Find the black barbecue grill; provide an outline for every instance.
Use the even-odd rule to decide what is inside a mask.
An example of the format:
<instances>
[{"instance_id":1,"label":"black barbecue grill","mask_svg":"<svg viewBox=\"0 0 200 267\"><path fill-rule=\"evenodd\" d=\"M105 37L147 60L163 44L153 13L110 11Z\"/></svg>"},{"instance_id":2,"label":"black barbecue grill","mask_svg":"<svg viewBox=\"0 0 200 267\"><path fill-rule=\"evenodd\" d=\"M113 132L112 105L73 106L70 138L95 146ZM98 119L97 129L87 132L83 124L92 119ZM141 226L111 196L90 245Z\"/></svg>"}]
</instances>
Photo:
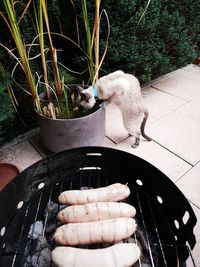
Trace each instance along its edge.
<instances>
[{"instance_id":1,"label":"black barbecue grill","mask_svg":"<svg viewBox=\"0 0 200 267\"><path fill-rule=\"evenodd\" d=\"M155 267L161 267L196 266L191 251L195 245L195 237L193 233L193 229L196 223L196 217L189 203L185 197L169 178L149 163L140 158L125 152L109 148L95 147L83 147L58 153L44 159L29 167L16 177L0 194L0 267L28 267L33 266L46 267L53 266L50 260L51 251L56 245L52 238L52 233L58 225L56 215L61 208L57 201L58 195L64 190L102 187L116 182L127 183L131 191L131 195L126 201L135 206L137 213L136 217L138 228L135 234L125 242L136 242L140 247L143 255L134 266Z\"/></svg>"}]
</instances>

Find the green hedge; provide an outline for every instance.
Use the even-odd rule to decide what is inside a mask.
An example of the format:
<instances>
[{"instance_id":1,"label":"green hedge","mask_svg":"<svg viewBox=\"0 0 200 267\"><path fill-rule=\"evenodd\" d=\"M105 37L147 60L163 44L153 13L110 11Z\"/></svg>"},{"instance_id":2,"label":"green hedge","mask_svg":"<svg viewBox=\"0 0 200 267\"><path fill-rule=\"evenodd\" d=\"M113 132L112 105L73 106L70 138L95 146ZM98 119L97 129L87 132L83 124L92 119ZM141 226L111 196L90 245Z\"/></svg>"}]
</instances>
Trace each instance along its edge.
<instances>
[{"instance_id":1,"label":"green hedge","mask_svg":"<svg viewBox=\"0 0 200 267\"><path fill-rule=\"evenodd\" d=\"M139 0L120 0L116 1L110 0L101 0L101 7L107 11L111 26L111 33L109 41L109 46L103 69L107 72L113 71L117 68L134 74L143 82L148 81L192 62L199 53L200 41L200 1L182 0L151 0L149 8L140 25L137 26L138 21L147 4L147 0L143 1ZM62 24L62 29L65 34L76 40L76 31L75 26L74 11L71 4L71 0L48 0L49 10L49 15L51 22L51 30L55 31L60 29L59 25ZM65 48L64 57L61 51L61 58L65 58L65 63L78 69L80 67L75 63L83 64L82 59L78 59L80 53L71 43L65 44L63 40L59 38L55 41L58 48ZM11 46L10 37L6 28L1 19L0 22L5 27L0 27L0 42L7 43ZM33 35L32 27L29 20L25 19L22 24L22 28L26 35L29 41ZM81 19L81 0L75 0L74 2L77 9L81 35L81 39L83 39L84 30L83 23L80 23ZM106 26L105 17L102 21L101 36L102 50L105 42ZM0 63L7 64L8 60L8 55L0 47ZM95 1L88 1L88 8L92 22ZM21 2L27 2L27 0L21 0ZM2 7L2 3L0 3L0 10Z\"/></svg>"},{"instance_id":2,"label":"green hedge","mask_svg":"<svg viewBox=\"0 0 200 267\"><path fill-rule=\"evenodd\" d=\"M118 0L113 6L112 1L108 0L105 3L105 9L108 10L111 26L110 44L105 65L106 71L111 72L117 68L134 74L139 78L141 82L145 82L151 80L171 71L192 62L199 52L200 36L200 2L187 0L176 1L170 0L152 0L148 10L140 25L137 27L138 20L146 5L147 1Z\"/></svg>"},{"instance_id":3,"label":"green hedge","mask_svg":"<svg viewBox=\"0 0 200 267\"><path fill-rule=\"evenodd\" d=\"M111 27L108 52L103 67L104 73L109 73L117 69L121 69L127 72L135 74L139 79L141 83L154 79L162 75L191 63L200 52L200 1L181 0L152 0L147 12L139 26L137 26L140 17L145 9L147 1L135 0L119 0L114 2L111 0L102 0L101 7L107 11ZM62 21L67 25L64 29L66 35L76 38L73 34L76 32L75 27L70 23L74 22L73 13L69 0L62 0L62 7L60 10ZM69 47L66 52L66 64L77 61L77 56L74 47ZM105 18L103 18L101 25L101 44L103 49L105 42L107 27ZM88 1L88 7L92 21L94 6L94 1ZM81 14L81 6L80 1L74 1L79 14ZM84 33L83 25L80 23L81 38ZM81 66L81 62L78 60L79 66Z\"/></svg>"},{"instance_id":4,"label":"green hedge","mask_svg":"<svg viewBox=\"0 0 200 267\"><path fill-rule=\"evenodd\" d=\"M138 21L145 8L147 1L135 0L102 0L101 7L107 11L109 18L111 27L111 31L108 50L105 61L102 67L105 73L109 73L117 69L121 69L129 73L135 74L139 79L141 83L151 80L178 68L191 63L199 53L200 43L200 1L190 0L152 0L148 10L140 25L137 26ZM52 31L57 31L62 23L62 29L65 34L76 40L76 32L74 15L74 11L71 4L71 0L48 0ZM55 38L56 46L64 51L60 55L66 65L75 70L82 70L86 65L83 55L70 43L66 44L59 38ZM0 125L4 128L0 130L0 137L6 139L7 135L2 135L2 131L9 132L8 123L10 127L15 119L7 94L4 83L0 82ZM0 42L5 43L10 47L12 47L11 39L3 22L0 18ZM9 71L13 68L13 63L4 50L0 47L0 63ZM27 17L23 23L23 29L27 35L27 39L32 39L32 33L30 21ZM105 18L103 18L101 29L101 52L103 49L106 36L106 31L107 27ZM88 1L88 8L91 20L92 22L94 7L94 1ZM74 0L75 5L79 14L78 19L81 20L81 0ZM82 23L80 23L80 32L82 40L84 39L84 28ZM24 126L18 121L19 129ZM0 3L0 9L2 9L2 0ZM11 136L16 134L14 129ZM82 80L78 75L77 80ZM27 3L27 0L20 1Z\"/></svg>"}]
</instances>

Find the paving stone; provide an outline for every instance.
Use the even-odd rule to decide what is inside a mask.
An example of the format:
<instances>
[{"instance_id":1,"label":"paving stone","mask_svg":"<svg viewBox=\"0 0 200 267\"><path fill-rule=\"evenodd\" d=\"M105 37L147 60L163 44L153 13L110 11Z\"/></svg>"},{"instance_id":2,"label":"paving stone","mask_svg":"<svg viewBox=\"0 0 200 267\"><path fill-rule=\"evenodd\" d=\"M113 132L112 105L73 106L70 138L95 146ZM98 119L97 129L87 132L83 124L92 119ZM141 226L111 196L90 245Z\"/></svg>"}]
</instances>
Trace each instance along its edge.
<instances>
[{"instance_id":1,"label":"paving stone","mask_svg":"<svg viewBox=\"0 0 200 267\"><path fill-rule=\"evenodd\" d=\"M148 129L147 134L151 136L153 139L164 147L180 157L192 165L194 165L199 161L200 157L200 142L199 144L200 136L200 124L178 112L179 111L175 111L168 114L162 118L153 122Z\"/></svg>"},{"instance_id":2,"label":"paving stone","mask_svg":"<svg viewBox=\"0 0 200 267\"><path fill-rule=\"evenodd\" d=\"M108 138L106 136L105 138L101 144L99 145L103 147L108 147L113 148L117 145Z\"/></svg>"},{"instance_id":3,"label":"paving stone","mask_svg":"<svg viewBox=\"0 0 200 267\"><path fill-rule=\"evenodd\" d=\"M0 148L0 154L1 152L1 151L5 149L9 149L10 147L14 147L13 146L28 140L29 138L33 137L39 133L39 128L35 128L31 130L19 135L13 139L11 140L13 141L3 144Z\"/></svg>"},{"instance_id":4,"label":"paving stone","mask_svg":"<svg viewBox=\"0 0 200 267\"><path fill-rule=\"evenodd\" d=\"M178 97L173 96L167 93L156 89L151 87L149 87L144 90L145 97L144 95L144 101L145 103L148 108L149 112L152 117L157 119L162 117L168 113L175 110L188 102Z\"/></svg>"},{"instance_id":5,"label":"paving stone","mask_svg":"<svg viewBox=\"0 0 200 267\"><path fill-rule=\"evenodd\" d=\"M178 180L176 184L186 197L193 203L200 208L200 163L198 163L188 172L182 177Z\"/></svg>"},{"instance_id":6,"label":"paving stone","mask_svg":"<svg viewBox=\"0 0 200 267\"><path fill-rule=\"evenodd\" d=\"M11 146L7 149L1 150L0 155L0 162L6 162L11 163L17 166L19 169L21 171L28 167L34 163L41 159L41 157L39 154L28 141L24 141L24 142Z\"/></svg>"},{"instance_id":7,"label":"paving stone","mask_svg":"<svg viewBox=\"0 0 200 267\"><path fill-rule=\"evenodd\" d=\"M183 70L179 73L183 73L186 76L191 80L196 80L194 81L200 82L200 66L194 64L190 64L188 65L182 69Z\"/></svg>"},{"instance_id":8,"label":"paving stone","mask_svg":"<svg viewBox=\"0 0 200 267\"><path fill-rule=\"evenodd\" d=\"M175 75L169 76L168 78L161 80L152 83L152 86L173 95L181 98L187 101L190 100L197 98L195 97L200 97L200 87L199 85L200 79L198 75L200 75L200 68L196 66L195 66L188 69L186 69L179 72Z\"/></svg>"},{"instance_id":9,"label":"paving stone","mask_svg":"<svg viewBox=\"0 0 200 267\"><path fill-rule=\"evenodd\" d=\"M191 101L179 108L178 109L179 112L192 119L200 123L200 97L199 99L192 101Z\"/></svg>"},{"instance_id":10,"label":"paving stone","mask_svg":"<svg viewBox=\"0 0 200 267\"><path fill-rule=\"evenodd\" d=\"M117 145L116 148L119 149L123 150L140 157L144 159L149 162L160 170L168 176L171 180L175 182L178 179L189 170L190 170L191 166L184 161L179 158L153 141L149 142L144 140L141 140L139 147L135 148L131 148L132 141L131 143L131 138L127 138L127 139Z\"/></svg>"},{"instance_id":11,"label":"paving stone","mask_svg":"<svg viewBox=\"0 0 200 267\"><path fill-rule=\"evenodd\" d=\"M29 141L31 144L37 151L42 157L43 158L45 157L53 154L53 152L52 152L45 147L40 136L40 134L38 134L34 136L29 139Z\"/></svg>"},{"instance_id":12,"label":"paving stone","mask_svg":"<svg viewBox=\"0 0 200 267\"><path fill-rule=\"evenodd\" d=\"M123 125L122 117L120 109L115 105L113 104L109 104L106 108L106 136L113 141L113 142L118 143L127 137L128 137L128 134Z\"/></svg>"},{"instance_id":13,"label":"paving stone","mask_svg":"<svg viewBox=\"0 0 200 267\"><path fill-rule=\"evenodd\" d=\"M142 85L142 89L144 89L153 85L154 84L169 78L170 77L176 76L177 75L183 72L184 70L184 72L194 68L194 67L198 67L198 66L193 64L189 64L187 65L182 67L171 72L165 74L155 79L150 81L143 84Z\"/></svg>"},{"instance_id":14,"label":"paving stone","mask_svg":"<svg viewBox=\"0 0 200 267\"><path fill-rule=\"evenodd\" d=\"M45 156L49 156L53 154L54 154L54 153L50 151L43 145L40 135L37 135L29 139L29 141L32 145L43 158L47 157ZM105 138L101 144L100 145L100 146L107 147L111 147L115 146L115 143L114 143L106 137Z\"/></svg>"}]
</instances>

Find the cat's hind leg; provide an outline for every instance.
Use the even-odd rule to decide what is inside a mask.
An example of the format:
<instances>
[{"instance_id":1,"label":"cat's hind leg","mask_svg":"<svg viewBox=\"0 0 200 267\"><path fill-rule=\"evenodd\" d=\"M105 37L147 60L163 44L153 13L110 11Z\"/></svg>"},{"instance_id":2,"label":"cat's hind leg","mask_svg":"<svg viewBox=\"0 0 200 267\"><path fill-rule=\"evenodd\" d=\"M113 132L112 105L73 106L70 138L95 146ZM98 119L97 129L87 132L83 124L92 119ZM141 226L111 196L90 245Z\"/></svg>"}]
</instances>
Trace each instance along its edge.
<instances>
[{"instance_id":1,"label":"cat's hind leg","mask_svg":"<svg viewBox=\"0 0 200 267\"><path fill-rule=\"evenodd\" d=\"M141 124L143 120L143 116L145 116L141 113L136 116L132 116L131 118L127 119L126 117L125 121L123 117L123 120L125 129L127 130L131 139L132 145L133 149L134 148L138 147L140 143L141 129Z\"/></svg>"},{"instance_id":2,"label":"cat's hind leg","mask_svg":"<svg viewBox=\"0 0 200 267\"><path fill-rule=\"evenodd\" d=\"M134 137L134 141L131 146L134 148L138 147L140 143L140 134L137 135L139 136Z\"/></svg>"}]
</instances>

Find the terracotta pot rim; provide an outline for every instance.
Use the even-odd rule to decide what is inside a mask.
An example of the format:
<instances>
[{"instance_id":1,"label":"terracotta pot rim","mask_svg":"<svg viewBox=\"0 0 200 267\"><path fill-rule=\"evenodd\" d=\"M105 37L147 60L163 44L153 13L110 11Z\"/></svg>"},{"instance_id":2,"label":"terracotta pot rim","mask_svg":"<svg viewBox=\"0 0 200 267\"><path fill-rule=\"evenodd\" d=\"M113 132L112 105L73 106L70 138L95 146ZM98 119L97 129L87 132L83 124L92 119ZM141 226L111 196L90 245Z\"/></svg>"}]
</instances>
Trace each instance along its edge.
<instances>
[{"instance_id":1,"label":"terracotta pot rim","mask_svg":"<svg viewBox=\"0 0 200 267\"><path fill-rule=\"evenodd\" d=\"M0 162L0 191L7 186L7 184L11 182L20 172L19 168L13 164L11 163L4 162Z\"/></svg>"},{"instance_id":2,"label":"terracotta pot rim","mask_svg":"<svg viewBox=\"0 0 200 267\"><path fill-rule=\"evenodd\" d=\"M11 163L5 162L0 162L0 169L3 165L5 167L9 167L11 169L15 169L17 173L21 173L20 172L19 168L15 165Z\"/></svg>"}]
</instances>

